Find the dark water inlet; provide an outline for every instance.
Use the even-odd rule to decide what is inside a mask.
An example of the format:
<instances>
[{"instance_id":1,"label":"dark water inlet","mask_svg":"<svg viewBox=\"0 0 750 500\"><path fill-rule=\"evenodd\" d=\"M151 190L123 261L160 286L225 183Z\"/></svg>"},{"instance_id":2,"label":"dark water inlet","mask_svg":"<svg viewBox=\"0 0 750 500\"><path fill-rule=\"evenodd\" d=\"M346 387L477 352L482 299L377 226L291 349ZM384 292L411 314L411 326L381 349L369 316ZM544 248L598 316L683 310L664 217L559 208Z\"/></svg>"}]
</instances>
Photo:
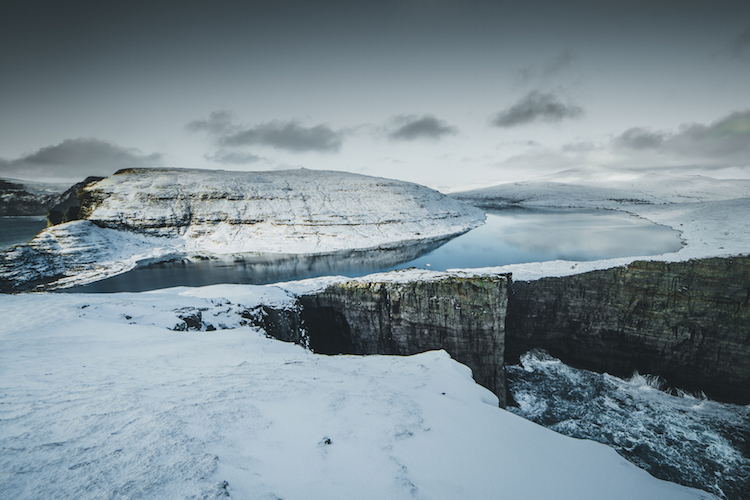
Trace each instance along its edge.
<instances>
[{"instance_id":1,"label":"dark water inlet","mask_svg":"<svg viewBox=\"0 0 750 500\"><path fill-rule=\"evenodd\" d=\"M26 243L47 226L46 220L46 216L2 216L0 219L0 252L4 251L13 246Z\"/></svg>"},{"instance_id":2,"label":"dark water inlet","mask_svg":"<svg viewBox=\"0 0 750 500\"><path fill-rule=\"evenodd\" d=\"M452 239L385 250L347 251L313 255L275 254L246 254L236 260L203 260L183 259L144 266L119 276L67 290L73 292L135 292L175 286L201 286L223 283L263 284L331 275L355 277L373 273L412 267L435 270L490 267L510 264L556 260L587 261L618 257L655 255L677 251L682 247L677 231L621 212L596 210L563 209L545 210L513 209L488 210L486 224Z\"/></svg>"}]
</instances>

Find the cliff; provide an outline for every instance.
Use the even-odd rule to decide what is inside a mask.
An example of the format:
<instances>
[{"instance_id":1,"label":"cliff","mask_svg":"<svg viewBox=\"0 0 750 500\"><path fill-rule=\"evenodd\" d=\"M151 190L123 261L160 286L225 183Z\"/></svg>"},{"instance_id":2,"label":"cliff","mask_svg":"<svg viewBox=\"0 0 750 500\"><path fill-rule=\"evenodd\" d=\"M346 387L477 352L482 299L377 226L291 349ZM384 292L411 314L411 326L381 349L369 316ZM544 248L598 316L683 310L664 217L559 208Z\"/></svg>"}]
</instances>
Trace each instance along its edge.
<instances>
[{"instance_id":1,"label":"cliff","mask_svg":"<svg viewBox=\"0 0 750 500\"><path fill-rule=\"evenodd\" d=\"M103 180L103 177L89 176L85 180L75 184L58 196L55 205L51 206L47 212L48 225L54 225L79 219L80 217L80 203L79 194L82 189L89 184Z\"/></svg>"},{"instance_id":2,"label":"cliff","mask_svg":"<svg viewBox=\"0 0 750 500\"><path fill-rule=\"evenodd\" d=\"M470 277L444 275L428 279L408 280L400 282L367 278L334 284L318 292L301 296L302 316L307 332L309 347L319 354L374 354L407 355L443 348L455 359L471 368L476 382L494 392L500 400L500 405L505 406L504 344L504 325L508 296L508 276Z\"/></svg>"},{"instance_id":3,"label":"cliff","mask_svg":"<svg viewBox=\"0 0 750 500\"><path fill-rule=\"evenodd\" d=\"M671 263L648 261L635 262L627 266L590 272L566 277L514 282L509 302L506 326L506 359L513 364L521 354L533 348L542 348L567 363L579 367L626 377L637 371L663 377L673 386L688 390L704 391L709 397L740 404L750 404L750 256L714 258Z\"/></svg>"}]
</instances>

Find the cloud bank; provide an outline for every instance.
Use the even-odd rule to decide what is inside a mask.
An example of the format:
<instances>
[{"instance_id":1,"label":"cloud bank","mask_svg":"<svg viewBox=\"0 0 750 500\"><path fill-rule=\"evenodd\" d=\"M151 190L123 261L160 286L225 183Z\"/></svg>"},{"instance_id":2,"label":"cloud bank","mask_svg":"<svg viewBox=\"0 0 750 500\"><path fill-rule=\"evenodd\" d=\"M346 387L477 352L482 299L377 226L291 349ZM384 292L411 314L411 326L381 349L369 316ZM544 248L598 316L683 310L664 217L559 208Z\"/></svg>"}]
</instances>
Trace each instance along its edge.
<instances>
[{"instance_id":1,"label":"cloud bank","mask_svg":"<svg viewBox=\"0 0 750 500\"><path fill-rule=\"evenodd\" d=\"M648 151L693 160L700 160L716 165L750 164L750 109L732 113L708 125L694 123L682 125L676 132L654 131L638 127L629 129L614 139L615 145L624 150Z\"/></svg>"},{"instance_id":2,"label":"cloud bank","mask_svg":"<svg viewBox=\"0 0 750 500\"><path fill-rule=\"evenodd\" d=\"M206 154L204 157L209 160L218 163L226 165L245 165L258 162L264 160L263 157L249 153L237 151L220 150L211 155Z\"/></svg>"},{"instance_id":3,"label":"cloud bank","mask_svg":"<svg viewBox=\"0 0 750 500\"><path fill-rule=\"evenodd\" d=\"M559 122L565 119L581 117L584 113L583 108L573 104L566 104L559 100L554 94L531 91L514 105L498 113L491 122L495 126L505 128L528 124L534 122Z\"/></svg>"},{"instance_id":4,"label":"cloud bank","mask_svg":"<svg viewBox=\"0 0 750 500\"><path fill-rule=\"evenodd\" d=\"M10 160L0 159L0 176L32 180L40 178L47 178L75 182L91 175L107 176L122 168L135 167L150 167L162 165L162 155L158 153L144 155L139 149L125 147L106 141L94 138L66 139L59 144L40 148L35 152L19 158Z\"/></svg>"},{"instance_id":5,"label":"cloud bank","mask_svg":"<svg viewBox=\"0 0 750 500\"><path fill-rule=\"evenodd\" d=\"M425 139L438 140L447 135L454 135L459 131L456 127L448 125L446 122L430 115L420 116L398 116L394 120L398 126L387 135L391 140L412 141L420 139Z\"/></svg>"},{"instance_id":6,"label":"cloud bank","mask_svg":"<svg viewBox=\"0 0 750 500\"><path fill-rule=\"evenodd\" d=\"M616 136L597 142L586 141L566 144L559 148L546 148L538 144L532 145L524 152L510 157L497 164L498 167L510 169L531 169L543 174L586 165L594 165L639 170L669 170L685 174L698 174L731 178L747 178L750 173L750 109L731 113L708 124L691 123L683 124L675 130L654 130L642 127L633 127Z\"/></svg>"},{"instance_id":7,"label":"cloud bank","mask_svg":"<svg viewBox=\"0 0 750 500\"><path fill-rule=\"evenodd\" d=\"M283 121L275 120L250 127L237 124L233 113L226 111L216 111L211 113L207 119L201 119L190 122L186 128L191 131L203 131L212 136L218 144L229 147L252 146L265 146L296 153L305 152L319 152L330 153L339 151L343 143L343 132L335 131L326 125L321 124L310 127L304 126L295 120Z\"/></svg>"}]
</instances>

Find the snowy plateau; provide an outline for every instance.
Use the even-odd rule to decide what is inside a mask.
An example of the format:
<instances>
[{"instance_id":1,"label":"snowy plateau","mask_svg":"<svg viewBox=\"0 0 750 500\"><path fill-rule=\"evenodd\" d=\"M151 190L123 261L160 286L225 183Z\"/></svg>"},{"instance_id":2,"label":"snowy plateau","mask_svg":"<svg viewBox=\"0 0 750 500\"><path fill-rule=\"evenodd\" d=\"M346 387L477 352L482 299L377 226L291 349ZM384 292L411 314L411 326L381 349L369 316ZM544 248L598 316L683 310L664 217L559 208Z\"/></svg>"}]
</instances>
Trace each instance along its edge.
<instances>
[{"instance_id":1,"label":"snowy plateau","mask_svg":"<svg viewBox=\"0 0 750 500\"><path fill-rule=\"evenodd\" d=\"M321 356L300 346L274 340L243 320L243 313L259 305L288 306L298 294L344 279L334 277L262 286L224 285L113 294L58 294L49 292L0 295L2 317L0 363L0 490L6 498L236 498L240 499L381 498L659 499L718 498L711 494L653 478L603 444L563 436L499 408L496 396L473 381L471 371L440 350L411 356ZM438 240L481 224L484 212L421 186L348 174L303 171L263 173L260 184L247 189L237 174L129 171L86 188L92 197L87 219L47 229L28 245L6 253L4 273L11 259L27 259L26 273L56 277L62 286L98 279L172 254L232 254L257 251L321 252L347 248L397 247L410 241ZM579 169L535 182L502 185L452 196L479 206L570 206L622 210L680 231L685 244L677 253L637 258L668 261L747 254L750 247L750 183L694 177L679 179L606 169ZM514 280L558 276L628 264L636 257L588 262L557 261L455 272L462 274L514 273ZM212 331L183 331L183 315L198 310L217 327ZM384 275L377 279L429 279L440 274L419 270ZM233 196L252 201L253 210L234 211ZM203 199L190 196L193 192L216 193ZM257 232L244 230L251 221Z\"/></svg>"}]
</instances>

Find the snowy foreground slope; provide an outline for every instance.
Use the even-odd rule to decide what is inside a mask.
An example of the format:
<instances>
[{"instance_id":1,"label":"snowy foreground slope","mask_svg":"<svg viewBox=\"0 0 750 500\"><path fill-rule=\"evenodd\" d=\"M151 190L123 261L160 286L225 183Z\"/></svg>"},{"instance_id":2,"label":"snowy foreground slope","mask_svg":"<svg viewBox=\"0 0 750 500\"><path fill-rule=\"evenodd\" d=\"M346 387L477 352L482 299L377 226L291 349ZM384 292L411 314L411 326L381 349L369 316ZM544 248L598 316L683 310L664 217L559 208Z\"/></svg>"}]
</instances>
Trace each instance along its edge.
<instances>
[{"instance_id":1,"label":"snowy foreground slope","mask_svg":"<svg viewBox=\"0 0 750 500\"><path fill-rule=\"evenodd\" d=\"M354 249L395 248L431 242L462 233L483 223L485 213L469 205L417 184L341 172L300 170L264 172L235 172L176 169L128 169L84 188L82 214L86 219L48 228L26 245L6 254L0 262L0 278L15 283L55 280L52 288L90 282L130 270L138 264L185 256L240 258L242 253L263 252L302 254L314 254Z\"/></svg>"},{"instance_id":2,"label":"snowy foreground slope","mask_svg":"<svg viewBox=\"0 0 750 500\"><path fill-rule=\"evenodd\" d=\"M483 272L512 272L514 279L527 280L550 276L561 276L625 265L636 260L683 261L700 258L750 254L750 180L721 180L697 175L675 176L602 167L580 167L530 181L504 184L451 194L456 198L478 206L489 207L515 206L524 207L561 207L590 208L624 211L679 231L685 246L679 252L582 262L556 261L513 265L484 269Z\"/></svg>"},{"instance_id":3,"label":"snowy foreground slope","mask_svg":"<svg viewBox=\"0 0 750 500\"><path fill-rule=\"evenodd\" d=\"M241 311L260 303L284 305L289 293L275 286L216 285L211 287L116 295L54 294L0 295L3 322L0 361L0 489L6 498L170 498L399 499L513 498L536 499L671 499L714 498L708 494L655 479L605 446L562 436L498 408L495 396L472 381L470 371L441 351L406 357L370 356L323 356L263 336L258 330L242 325ZM177 316L198 307L222 329L213 332L173 331L182 321Z\"/></svg>"}]
</instances>

